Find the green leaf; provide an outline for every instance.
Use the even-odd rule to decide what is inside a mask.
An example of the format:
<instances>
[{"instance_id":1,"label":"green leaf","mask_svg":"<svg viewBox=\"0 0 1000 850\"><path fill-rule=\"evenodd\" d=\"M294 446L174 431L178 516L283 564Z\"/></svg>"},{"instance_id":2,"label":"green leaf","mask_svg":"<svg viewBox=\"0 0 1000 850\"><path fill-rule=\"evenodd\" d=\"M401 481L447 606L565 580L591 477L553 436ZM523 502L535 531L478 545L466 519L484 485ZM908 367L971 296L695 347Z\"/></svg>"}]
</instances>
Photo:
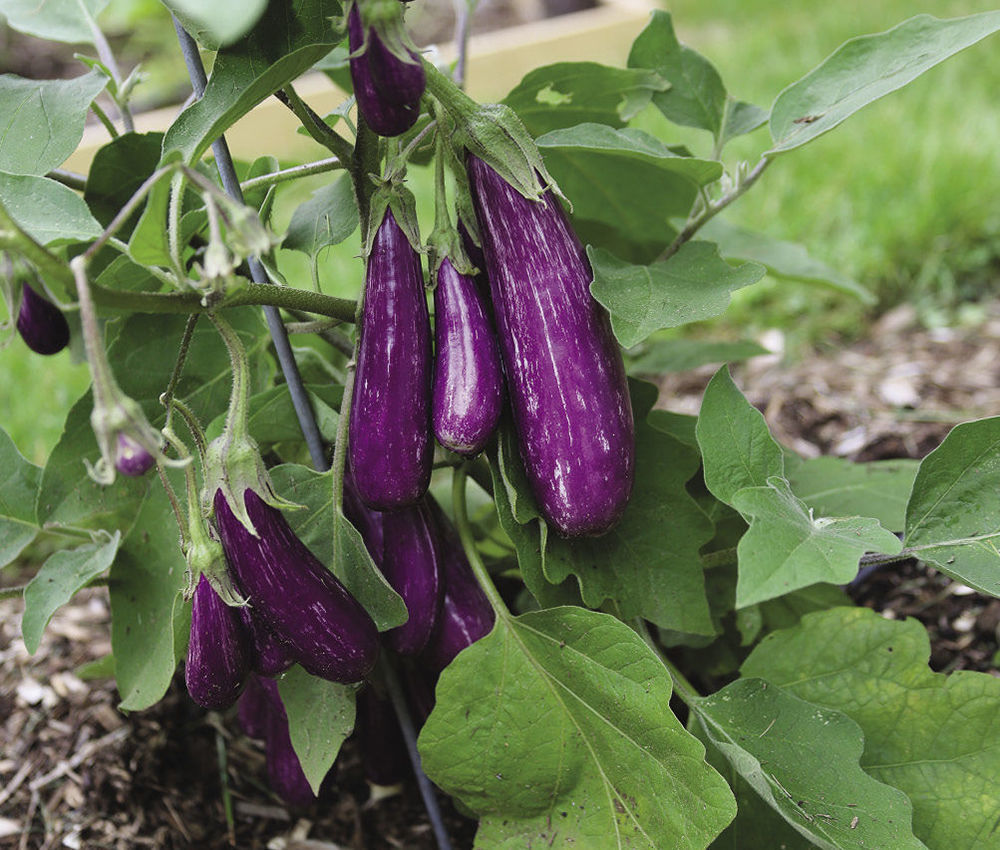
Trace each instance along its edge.
<instances>
[{"instance_id":1,"label":"green leaf","mask_svg":"<svg viewBox=\"0 0 1000 850\"><path fill-rule=\"evenodd\" d=\"M895 555L903 549L896 536L882 528L875 519L860 517L838 518L814 517L812 511L792 493L784 479L772 476L764 487L748 487L737 492L731 497L732 505L750 520L750 527L738 545L739 574L735 606L742 608L818 582L844 584L857 574L859 558L867 551Z\"/></svg>"},{"instance_id":2,"label":"green leaf","mask_svg":"<svg viewBox=\"0 0 1000 850\"><path fill-rule=\"evenodd\" d=\"M651 411L647 417L647 423L653 428L671 436L680 442L698 451L698 445L696 437L696 429L697 417L660 409Z\"/></svg>"},{"instance_id":3,"label":"green leaf","mask_svg":"<svg viewBox=\"0 0 1000 850\"><path fill-rule=\"evenodd\" d=\"M914 805L913 833L929 846L961 850L985 850L996 847L997 789L1000 785L1000 680L979 672L961 671L947 675L933 673L927 666L930 650L927 633L917 620L889 621L869 609L851 607L807 615L796 628L770 634L751 654L741 669L744 676L763 678L800 698L847 714L862 727L866 743L860 766L874 778L904 791Z\"/></svg>"},{"instance_id":4,"label":"green leaf","mask_svg":"<svg viewBox=\"0 0 1000 850\"><path fill-rule=\"evenodd\" d=\"M26 175L12 175L0 171L0 201L14 221L29 235L42 245L46 246L91 240L100 235L102 229L92 215L81 197L65 186L49 178Z\"/></svg>"},{"instance_id":5,"label":"green leaf","mask_svg":"<svg viewBox=\"0 0 1000 850\"><path fill-rule=\"evenodd\" d=\"M35 506L42 470L28 461L21 455L13 441L4 430L0 427L0 516L34 525L36 518Z\"/></svg>"},{"instance_id":6,"label":"green leaf","mask_svg":"<svg viewBox=\"0 0 1000 850\"><path fill-rule=\"evenodd\" d=\"M278 679L279 692L288 717L290 737L301 767L314 793L318 795L323 780L335 761L343 742L355 727L355 689L351 686L327 681L309 674L296 664Z\"/></svg>"},{"instance_id":7,"label":"green leaf","mask_svg":"<svg viewBox=\"0 0 1000 850\"><path fill-rule=\"evenodd\" d=\"M310 198L297 207L291 218L282 247L300 251L314 258L322 248L342 242L351 236L358 227L358 211L351 180L348 175L344 175L314 192Z\"/></svg>"},{"instance_id":8,"label":"green leaf","mask_svg":"<svg viewBox=\"0 0 1000 850\"><path fill-rule=\"evenodd\" d=\"M139 264L150 265L170 266L171 262L168 238L168 230L167 219L172 179L170 173L165 173L155 183L147 196L142 212L129 240L129 256ZM175 152L161 158L161 166L180 159L180 154Z\"/></svg>"},{"instance_id":9,"label":"green leaf","mask_svg":"<svg viewBox=\"0 0 1000 850\"><path fill-rule=\"evenodd\" d=\"M22 622L22 635L26 647L33 655L37 650L44 630L54 612L69 601L85 585L110 567L120 545L121 537L118 531L106 542L85 544L74 549L58 550L50 556L26 588L24 594L25 607Z\"/></svg>"},{"instance_id":10,"label":"green leaf","mask_svg":"<svg viewBox=\"0 0 1000 850\"><path fill-rule=\"evenodd\" d=\"M531 70L502 101L518 113L531 135L536 137L553 130L587 122L620 127L647 105L653 93L665 91L670 85L654 72L643 69L622 69L591 62L560 62Z\"/></svg>"},{"instance_id":11,"label":"green leaf","mask_svg":"<svg viewBox=\"0 0 1000 850\"><path fill-rule=\"evenodd\" d=\"M107 5L108 0L0 0L0 15L6 18L6 24L19 31L43 39L68 43L89 43L93 41L96 15Z\"/></svg>"},{"instance_id":12,"label":"green leaf","mask_svg":"<svg viewBox=\"0 0 1000 850\"><path fill-rule=\"evenodd\" d=\"M689 371L707 364L743 361L770 352L758 344L750 341L727 342L680 338L652 340L646 343L637 356L630 358L628 365L629 372L635 374L656 374Z\"/></svg>"},{"instance_id":13,"label":"green leaf","mask_svg":"<svg viewBox=\"0 0 1000 850\"><path fill-rule=\"evenodd\" d=\"M720 151L732 138L749 133L766 123L769 117L769 112L753 104L736 100L731 96L727 95L719 145Z\"/></svg>"},{"instance_id":14,"label":"green leaf","mask_svg":"<svg viewBox=\"0 0 1000 850\"><path fill-rule=\"evenodd\" d=\"M634 41L627 62L629 68L647 68L655 71L672 85L669 90L653 95L652 101L668 119L676 124L708 130L717 138L721 133L727 97L725 87L716 69L706 58L678 42L670 13L654 9L650 22Z\"/></svg>"},{"instance_id":15,"label":"green leaf","mask_svg":"<svg viewBox=\"0 0 1000 850\"><path fill-rule=\"evenodd\" d=\"M436 704L418 740L424 767L433 781L482 817L475 847L484 849L533 847L566 848L704 848L736 814L729 786L704 761L704 747L684 730L668 708L671 690L667 672L637 634L613 617L571 606L498 619L493 631L464 652L443 673L436 689Z\"/></svg>"},{"instance_id":16,"label":"green leaf","mask_svg":"<svg viewBox=\"0 0 1000 850\"><path fill-rule=\"evenodd\" d=\"M304 510L287 511L286 517L294 531L319 560L329 568L367 611L382 632L405 622L408 616L403 601L390 586L369 555L359 532L339 514L335 525L333 505L332 472L318 473L306 467L293 464L284 464L271 470L272 479L278 492L290 501L306 506Z\"/></svg>"},{"instance_id":17,"label":"green leaf","mask_svg":"<svg viewBox=\"0 0 1000 850\"><path fill-rule=\"evenodd\" d=\"M247 34L260 18L267 6L267 0L216 0L210 3L199 2L199 0L163 0L165 6L175 15L185 28L201 45L210 50L216 50L237 40Z\"/></svg>"},{"instance_id":18,"label":"green leaf","mask_svg":"<svg viewBox=\"0 0 1000 850\"><path fill-rule=\"evenodd\" d=\"M916 556L970 586L994 596L1000 596L1000 450L1000 416L960 424L952 429L943 442L920 463L906 511L904 543Z\"/></svg>"},{"instance_id":19,"label":"green leaf","mask_svg":"<svg viewBox=\"0 0 1000 850\"><path fill-rule=\"evenodd\" d=\"M903 531L907 503L919 463L907 459L857 463L835 457L818 457L792 465L788 472L788 480L793 492L812 509L823 516L866 516L876 518L889 531Z\"/></svg>"},{"instance_id":20,"label":"green leaf","mask_svg":"<svg viewBox=\"0 0 1000 850\"><path fill-rule=\"evenodd\" d=\"M635 265L624 262L605 250L589 247L587 252L595 275L590 289L595 298L610 311L614 334L625 348L636 345L657 330L676 327L720 315L727 309L732 291L756 282L766 273L763 266L750 262L734 267L729 265L720 257L716 246L711 242L691 241L686 243L669 259L648 265Z\"/></svg>"},{"instance_id":21,"label":"green leaf","mask_svg":"<svg viewBox=\"0 0 1000 850\"><path fill-rule=\"evenodd\" d=\"M631 128L618 130L604 125L589 123L550 132L536 140L547 167L572 203L574 218L601 223L625 235L634 242L656 241L663 246L673 232L668 221L675 217L686 217L699 189L721 177L722 165L718 162L679 155L655 138L640 130ZM602 180L594 180L594 174L602 174Z\"/></svg>"},{"instance_id":22,"label":"green leaf","mask_svg":"<svg viewBox=\"0 0 1000 850\"><path fill-rule=\"evenodd\" d=\"M961 18L940 19L927 15L918 15L885 32L851 39L842 45L816 68L780 93L771 110L770 129L774 145L767 155L776 155L796 148L822 135L868 104L902 87L942 61L1000 29L1000 11L990 11Z\"/></svg>"},{"instance_id":23,"label":"green leaf","mask_svg":"<svg viewBox=\"0 0 1000 850\"><path fill-rule=\"evenodd\" d=\"M702 227L700 234L703 238L717 242L722 257L731 261L755 261L765 266L770 274L778 278L824 285L857 298L865 304L874 304L876 300L874 295L857 281L809 255L805 247L797 243L779 240L762 233L738 227L717 216Z\"/></svg>"},{"instance_id":24,"label":"green leaf","mask_svg":"<svg viewBox=\"0 0 1000 850\"><path fill-rule=\"evenodd\" d=\"M6 116L6 124L0 132L0 171L16 174L40 176L63 164L76 148L83 134L84 125L91 101L104 89L108 78L96 70L68 80L29 80L9 74L0 75L0 114Z\"/></svg>"},{"instance_id":25,"label":"green leaf","mask_svg":"<svg viewBox=\"0 0 1000 850\"><path fill-rule=\"evenodd\" d=\"M38 532L37 527L17 520L13 520L0 516L0 567L5 566L13 561L35 538Z\"/></svg>"},{"instance_id":26,"label":"green leaf","mask_svg":"<svg viewBox=\"0 0 1000 850\"><path fill-rule=\"evenodd\" d=\"M926 847L911 833L912 805L904 793L872 778L858 764L865 744L861 728L845 714L807 702L760 679L743 679L730 684L709 697L697 700L692 707L705 733L739 775L792 827L823 850L846 850L850 848L892 848L896 850L915 850Z\"/></svg>"},{"instance_id":27,"label":"green leaf","mask_svg":"<svg viewBox=\"0 0 1000 850\"><path fill-rule=\"evenodd\" d=\"M163 145L164 155L177 149L188 163L197 160L223 132L256 105L307 70L341 40L341 34L333 28L330 18L341 15L341 5L335 0L293 0L287 4L270 4L260 21L245 39L219 52L203 96L181 113L167 132Z\"/></svg>"},{"instance_id":28,"label":"green leaf","mask_svg":"<svg viewBox=\"0 0 1000 850\"><path fill-rule=\"evenodd\" d=\"M705 481L709 491L721 501L731 505L734 494L745 488L765 486L771 477L784 475L784 462L781 447L772 439L762 414L748 402L733 382L727 367L722 367L711 380L705 391L696 428L697 439L703 456Z\"/></svg>"},{"instance_id":29,"label":"green leaf","mask_svg":"<svg viewBox=\"0 0 1000 850\"><path fill-rule=\"evenodd\" d=\"M262 446L284 442L299 442L303 439L301 429L287 385L283 384L253 395L249 400L249 431L252 438ZM328 392L330 388L306 384L305 389L322 436L332 443L335 439L339 414L321 397L320 392ZM222 434L227 413L221 412L206 430L206 438L210 440Z\"/></svg>"},{"instance_id":30,"label":"green leaf","mask_svg":"<svg viewBox=\"0 0 1000 850\"><path fill-rule=\"evenodd\" d=\"M190 606L182 596L186 581L186 564L178 543L178 527L163 487L156 486L144 503L133 528L126 537L111 569L109 585L112 618L111 639L115 663L115 672L122 710L142 710L156 703L169 688L178 660L185 654L190 625Z\"/></svg>"},{"instance_id":31,"label":"green leaf","mask_svg":"<svg viewBox=\"0 0 1000 850\"><path fill-rule=\"evenodd\" d=\"M146 179L156 170L160 157L163 133L154 132L145 134L127 133L113 140L98 150L91 165L87 180L84 198L93 214L105 228ZM137 214L125 226L124 230L116 235L120 238L127 241L136 222Z\"/></svg>"}]
</instances>

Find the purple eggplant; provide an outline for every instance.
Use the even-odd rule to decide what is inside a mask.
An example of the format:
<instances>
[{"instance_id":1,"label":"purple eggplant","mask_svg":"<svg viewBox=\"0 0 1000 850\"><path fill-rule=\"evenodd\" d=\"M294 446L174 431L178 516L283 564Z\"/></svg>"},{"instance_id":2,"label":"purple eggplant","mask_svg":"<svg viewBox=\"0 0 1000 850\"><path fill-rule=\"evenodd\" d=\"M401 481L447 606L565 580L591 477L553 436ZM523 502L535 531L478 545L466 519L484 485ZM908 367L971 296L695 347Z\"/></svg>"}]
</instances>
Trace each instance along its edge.
<instances>
[{"instance_id":1,"label":"purple eggplant","mask_svg":"<svg viewBox=\"0 0 1000 850\"><path fill-rule=\"evenodd\" d=\"M403 599L409 615L407 622L387 632L386 639L391 647L402 655L414 655L422 651L427 644L436 624L440 605L441 574L437 530L426 502L417 505L385 514L383 519L384 543L382 570L388 582Z\"/></svg>"},{"instance_id":2,"label":"purple eggplant","mask_svg":"<svg viewBox=\"0 0 1000 850\"><path fill-rule=\"evenodd\" d=\"M275 681L261 678L260 683L268 703L265 752L268 777L271 788L289 805L297 807L305 807L313 803L316 797L302 769L301 764L291 742L287 715Z\"/></svg>"},{"instance_id":3,"label":"purple eggplant","mask_svg":"<svg viewBox=\"0 0 1000 850\"><path fill-rule=\"evenodd\" d=\"M185 666L185 683L192 700L202 707L213 710L221 710L233 705L244 686L249 672L250 653L249 638L237 610L221 600L203 573L199 579L193 598L190 638Z\"/></svg>"},{"instance_id":4,"label":"purple eggplant","mask_svg":"<svg viewBox=\"0 0 1000 850\"><path fill-rule=\"evenodd\" d=\"M240 726L248 737L262 739L266 738L270 712L270 704L269 699L261 684L261 680L256 675L251 674L248 679L246 687L240 696L237 707L237 719Z\"/></svg>"},{"instance_id":5,"label":"purple eggplant","mask_svg":"<svg viewBox=\"0 0 1000 850\"><path fill-rule=\"evenodd\" d=\"M488 599L476 579L465 553L457 531L445 513L432 499L428 498L438 534L443 586L442 605L437 624L423 655L424 660L436 672L443 670L464 649L490 632L495 622L495 613Z\"/></svg>"},{"instance_id":6,"label":"purple eggplant","mask_svg":"<svg viewBox=\"0 0 1000 850\"><path fill-rule=\"evenodd\" d=\"M267 677L273 677L285 671L295 663L295 658L286 644L274 635L253 612L250 605L239 608L240 617L249 636L251 645L250 666L254 673Z\"/></svg>"},{"instance_id":7,"label":"purple eggplant","mask_svg":"<svg viewBox=\"0 0 1000 850\"><path fill-rule=\"evenodd\" d=\"M531 487L544 518L564 537L591 536L605 533L618 521L630 498L634 476L634 424L622 356L605 311L590 295L591 271L584 251L551 190L536 202L524 197L485 162L469 154L467 166L491 288L501 352L520 451Z\"/></svg>"},{"instance_id":8,"label":"purple eggplant","mask_svg":"<svg viewBox=\"0 0 1000 850\"><path fill-rule=\"evenodd\" d=\"M410 773L406 747L391 702L377 694L372 687L367 687L357 694L356 730L361 748L365 775L368 782L378 786L391 786L401 784Z\"/></svg>"},{"instance_id":9,"label":"purple eggplant","mask_svg":"<svg viewBox=\"0 0 1000 850\"><path fill-rule=\"evenodd\" d=\"M124 432L119 432L116 440L115 461L115 467L120 474L130 477L139 477L145 474L155 463L155 457L134 439Z\"/></svg>"},{"instance_id":10,"label":"purple eggplant","mask_svg":"<svg viewBox=\"0 0 1000 850\"><path fill-rule=\"evenodd\" d=\"M434 433L441 445L459 454L472 456L482 451L497 425L503 405L503 378L495 335L473 278L459 273L446 257L439 267L434 297L436 353L432 403Z\"/></svg>"},{"instance_id":11,"label":"purple eggplant","mask_svg":"<svg viewBox=\"0 0 1000 850\"><path fill-rule=\"evenodd\" d=\"M22 298L16 322L17 328L22 338L29 348L39 354L50 355L57 353L68 345L70 334L68 323L61 311L47 299L40 295L28 285L24 283L22 291Z\"/></svg>"},{"instance_id":12,"label":"purple eggplant","mask_svg":"<svg viewBox=\"0 0 1000 850\"><path fill-rule=\"evenodd\" d=\"M355 2L348 13L348 33L351 56L349 62L351 75L359 112L371 129L379 135L390 137L401 135L413 126L420 114L420 101L426 85L425 73L419 56L411 50L406 49L411 61L406 61L388 48L375 27L369 27L366 33L359 9ZM364 47L360 55L354 55Z\"/></svg>"},{"instance_id":13,"label":"purple eggplant","mask_svg":"<svg viewBox=\"0 0 1000 850\"><path fill-rule=\"evenodd\" d=\"M287 646L297 662L314 675L336 682L359 682L369 673L377 660L379 645L377 628L368 614L333 574L326 569L294 533L281 512L267 504L251 488L244 491L245 506L256 533L251 533L234 515L221 490L216 491L214 502L216 522L236 586L254 607L255 615Z\"/></svg>"},{"instance_id":14,"label":"purple eggplant","mask_svg":"<svg viewBox=\"0 0 1000 850\"><path fill-rule=\"evenodd\" d=\"M366 548L373 561L381 568L383 553L383 514L367 507L361 499L349 467L344 474L343 509L346 517L361 535Z\"/></svg>"},{"instance_id":15,"label":"purple eggplant","mask_svg":"<svg viewBox=\"0 0 1000 850\"><path fill-rule=\"evenodd\" d=\"M361 499L374 510L391 510L415 504L428 489L433 455L430 403L431 391L431 334L419 257L388 208L375 236L368 262L355 386L349 426L350 467Z\"/></svg>"}]
</instances>

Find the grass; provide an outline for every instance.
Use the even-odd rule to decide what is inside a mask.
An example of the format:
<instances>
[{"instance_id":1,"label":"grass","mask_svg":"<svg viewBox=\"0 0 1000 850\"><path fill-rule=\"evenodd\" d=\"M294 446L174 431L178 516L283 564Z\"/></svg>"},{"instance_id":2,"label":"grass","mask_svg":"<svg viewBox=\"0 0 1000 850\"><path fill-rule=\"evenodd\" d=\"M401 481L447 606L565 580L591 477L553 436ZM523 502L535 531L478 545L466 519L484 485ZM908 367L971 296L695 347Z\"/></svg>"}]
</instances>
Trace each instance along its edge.
<instances>
[{"instance_id":1,"label":"grass","mask_svg":"<svg viewBox=\"0 0 1000 850\"><path fill-rule=\"evenodd\" d=\"M904 298L914 301L928 321L951 321L957 305L993 291L997 284L996 259L1000 252L1000 214L996 207L1000 178L994 147L1000 136L1000 112L994 100L1000 84L996 36L945 62L909 86L868 107L829 135L776 161L758 185L731 209L731 219L779 238L803 242L814 255L867 284L886 307ZM984 11L998 5L984 0L846 0L801 0L793 5L770 0L668 0L680 39L710 58L735 96L768 107L780 90L806 73L850 36L882 31L922 11L946 18ZM87 371L66 352L51 358L35 357L16 339L0 353L0 422L28 458L42 463L57 440L69 405L87 386ZM857 333L868 317L858 304L812 287L767 280L738 294L724 322L744 334L775 326L810 342L832 332ZM356 236L320 256L319 275L325 292L354 295L363 276ZM296 206L328 177L281 189L276 206L275 225L280 232ZM708 145L703 133L680 130L647 111L642 124L671 142L680 141L704 151ZM728 147L726 160L755 160L769 144L766 128ZM309 286L310 268L305 257L286 251L279 254L279 265L291 285ZM431 221L427 200L428 174L418 171L411 175L421 201L422 222Z\"/></svg>"}]
</instances>

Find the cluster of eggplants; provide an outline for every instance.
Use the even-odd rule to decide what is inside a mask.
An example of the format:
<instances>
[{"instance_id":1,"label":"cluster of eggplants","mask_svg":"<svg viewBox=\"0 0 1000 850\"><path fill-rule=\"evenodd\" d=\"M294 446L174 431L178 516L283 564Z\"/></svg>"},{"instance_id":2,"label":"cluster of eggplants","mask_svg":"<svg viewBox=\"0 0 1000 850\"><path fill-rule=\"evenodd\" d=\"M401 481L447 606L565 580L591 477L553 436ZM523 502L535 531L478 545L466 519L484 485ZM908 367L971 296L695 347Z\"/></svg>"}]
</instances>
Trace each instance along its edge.
<instances>
[{"instance_id":1,"label":"cluster of eggplants","mask_svg":"<svg viewBox=\"0 0 1000 850\"><path fill-rule=\"evenodd\" d=\"M58 307L38 293L30 285L24 284L22 290L22 297L16 323L19 334L31 350L43 355L51 355L59 352L68 345L70 334L69 327L66 319Z\"/></svg>"},{"instance_id":2,"label":"cluster of eggplants","mask_svg":"<svg viewBox=\"0 0 1000 850\"><path fill-rule=\"evenodd\" d=\"M426 85L426 76L419 56L410 49L408 61L403 59L387 47L377 28L364 26L358 3L353 3L348 14L348 37L351 56L349 63L353 86L359 112L371 129L379 135L389 137L401 135L413 126L420 113L420 101Z\"/></svg>"}]
</instances>

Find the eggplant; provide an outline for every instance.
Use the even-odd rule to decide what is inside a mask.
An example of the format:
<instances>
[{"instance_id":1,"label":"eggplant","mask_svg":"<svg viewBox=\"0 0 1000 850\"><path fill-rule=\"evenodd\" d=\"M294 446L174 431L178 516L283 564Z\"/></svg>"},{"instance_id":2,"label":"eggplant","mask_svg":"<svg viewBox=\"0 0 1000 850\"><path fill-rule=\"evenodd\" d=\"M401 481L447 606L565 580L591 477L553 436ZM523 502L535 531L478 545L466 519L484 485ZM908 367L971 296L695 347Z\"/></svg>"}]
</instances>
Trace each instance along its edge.
<instances>
[{"instance_id":1,"label":"eggplant","mask_svg":"<svg viewBox=\"0 0 1000 850\"><path fill-rule=\"evenodd\" d=\"M361 499L349 468L345 468L343 484L343 508L345 516L361 535L366 548L374 563L381 568L383 556L383 542L384 538L383 521L383 514L368 508Z\"/></svg>"},{"instance_id":2,"label":"eggplant","mask_svg":"<svg viewBox=\"0 0 1000 850\"><path fill-rule=\"evenodd\" d=\"M369 686L357 694L356 729L361 750L366 780L373 785L385 787L400 785L410 773L406 746L391 702L378 694Z\"/></svg>"},{"instance_id":3,"label":"eggplant","mask_svg":"<svg viewBox=\"0 0 1000 850\"><path fill-rule=\"evenodd\" d=\"M285 671L296 662L289 647L265 626L254 613L250 605L239 608L241 618L250 640L250 666L254 673L266 677L274 677Z\"/></svg>"},{"instance_id":4,"label":"eggplant","mask_svg":"<svg viewBox=\"0 0 1000 850\"><path fill-rule=\"evenodd\" d=\"M419 257L388 208L375 236L368 262L355 385L349 425L349 462L359 496L368 507L381 511L397 509L417 503L429 486L433 455L430 402L432 361L430 325Z\"/></svg>"},{"instance_id":5,"label":"eggplant","mask_svg":"<svg viewBox=\"0 0 1000 850\"><path fill-rule=\"evenodd\" d=\"M390 137L401 135L413 126L420 114L420 101L426 85L425 72L419 56L407 48L398 48L408 54L410 61L406 61L389 48L375 27L364 27L357 2L348 12L348 33L350 53L349 66L359 112L371 129L379 135Z\"/></svg>"},{"instance_id":6,"label":"eggplant","mask_svg":"<svg viewBox=\"0 0 1000 850\"><path fill-rule=\"evenodd\" d=\"M68 323L61 311L51 302L39 294L30 285L24 284L22 290L22 298L16 322L17 328L22 338L30 349L41 355L51 355L59 352L68 345L70 334Z\"/></svg>"},{"instance_id":7,"label":"eggplant","mask_svg":"<svg viewBox=\"0 0 1000 850\"><path fill-rule=\"evenodd\" d=\"M630 498L634 477L635 431L622 354L611 330L609 316L590 294L591 271L584 251L551 189L535 202L524 197L485 162L471 154L467 157L467 169L486 261L508 391L520 452L531 488L544 519L565 537L594 536L607 532L619 520Z\"/></svg>"},{"instance_id":8,"label":"eggplant","mask_svg":"<svg viewBox=\"0 0 1000 850\"><path fill-rule=\"evenodd\" d=\"M474 456L483 449L496 428L503 406L503 381L499 355L494 332L473 278L459 273L446 257L439 266L434 294L436 351L432 404L434 434L442 446L464 456Z\"/></svg>"},{"instance_id":9,"label":"eggplant","mask_svg":"<svg viewBox=\"0 0 1000 850\"><path fill-rule=\"evenodd\" d=\"M216 522L235 585L254 607L255 616L287 646L294 659L312 674L331 681L347 683L362 680L373 668L379 653L378 631L370 616L333 574L327 570L294 533L281 512L267 504L250 488L244 491L245 508L256 533L252 533L236 518L221 490L216 491L214 501Z\"/></svg>"},{"instance_id":10,"label":"eggplant","mask_svg":"<svg viewBox=\"0 0 1000 850\"><path fill-rule=\"evenodd\" d=\"M124 432L119 432L116 439L115 462L115 467L120 474L130 477L142 477L155 463L155 457L134 439Z\"/></svg>"},{"instance_id":11,"label":"eggplant","mask_svg":"<svg viewBox=\"0 0 1000 850\"><path fill-rule=\"evenodd\" d=\"M291 742L287 715L275 681L261 678L260 683L268 703L265 750L268 779L271 787L289 806L304 807L313 803L316 797L302 769L301 764Z\"/></svg>"},{"instance_id":12,"label":"eggplant","mask_svg":"<svg viewBox=\"0 0 1000 850\"><path fill-rule=\"evenodd\" d=\"M185 666L185 683L192 700L202 707L212 710L223 710L235 702L246 682L250 665L249 637L236 609L227 605L217 594L203 573L194 591L190 635Z\"/></svg>"},{"instance_id":13,"label":"eggplant","mask_svg":"<svg viewBox=\"0 0 1000 850\"><path fill-rule=\"evenodd\" d=\"M261 684L261 680L256 675L251 674L248 679L246 687L240 696L237 706L237 719L240 726L248 737L262 739L266 737L270 711L269 699Z\"/></svg>"},{"instance_id":14,"label":"eggplant","mask_svg":"<svg viewBox=\"0 0 1000 850\"><path fill-rule=\"evenodd\" d=\"M384 541L382 571L390 585L402 597L409 615L407 622L386 632L385 637L391 648L402 655L415 655L422 651L427 644L436 624L441 600L441 575L437 530L425 500L418 505L385 514L383 519Z\"/></svg>"}]
</instances>

